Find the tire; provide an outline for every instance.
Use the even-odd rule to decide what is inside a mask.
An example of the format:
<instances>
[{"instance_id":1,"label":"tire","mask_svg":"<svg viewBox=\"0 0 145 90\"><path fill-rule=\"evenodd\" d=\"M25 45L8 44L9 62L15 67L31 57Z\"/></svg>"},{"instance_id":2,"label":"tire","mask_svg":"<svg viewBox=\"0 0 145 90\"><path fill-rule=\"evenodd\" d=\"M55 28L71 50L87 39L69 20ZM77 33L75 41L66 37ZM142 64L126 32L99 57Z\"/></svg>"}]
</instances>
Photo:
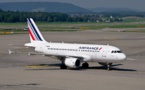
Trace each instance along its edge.
<instances>
[{"instance_id":1,"label":"tire","mask_svg":"<svg viewBox=\"0 0 145 90\"><path fill-rule=\"evenodd\" d=\"M82 64L82 68L88 68L89 66L89 64L85 62L85 63Z\"/></svg>"},{"instance_id":2,"label":"tire","mask_svg":"<svg viewBox=\"0 0 145 90\"><path fill-rule=\"evenodd\" d=\"M67 69L67 66L65 64L61 64L60 67L60 69Z\"/></svg>"}]
</instances>

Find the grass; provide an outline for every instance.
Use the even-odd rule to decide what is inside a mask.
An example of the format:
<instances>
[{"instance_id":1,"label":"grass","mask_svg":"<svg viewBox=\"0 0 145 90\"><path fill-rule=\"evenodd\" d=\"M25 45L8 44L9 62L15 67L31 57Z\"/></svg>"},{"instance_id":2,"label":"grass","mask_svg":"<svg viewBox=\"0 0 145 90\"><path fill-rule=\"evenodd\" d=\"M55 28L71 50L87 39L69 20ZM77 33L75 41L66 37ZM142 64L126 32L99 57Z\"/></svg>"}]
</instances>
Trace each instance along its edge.
<instances>
[{"instance_id":1,"label":"grass","mask_svg":"<svg viewBox=\"0 0 145 90\"><path fill-rule=\"evenodd\" d=\"M145 20L145 18L135 17L125 17L124 20L124 22L144 22Z\"/></svg>"},{"instance_id":2,"label":"grass","mask_svg":"<svg viewBox=\"0 0 145 90\"><path fill-rule=\"evenodd\" d=\"M128 18L124 18L124 22L119 22L109 23L105 23L89 22L55 22L51 23L43 22L36 22L37 25L41 31L74 31L89 30L100 30L106 28L118 29L133 28L145 28L145 18L133 18L135 17L131 18L130 17ZM27 23L26 22L24 23L0 23L0 32L11 32L24 33L28 33L23 29L27 27ZM140 30L139 31L140 33Z\"/></svg>"}]
</instances>

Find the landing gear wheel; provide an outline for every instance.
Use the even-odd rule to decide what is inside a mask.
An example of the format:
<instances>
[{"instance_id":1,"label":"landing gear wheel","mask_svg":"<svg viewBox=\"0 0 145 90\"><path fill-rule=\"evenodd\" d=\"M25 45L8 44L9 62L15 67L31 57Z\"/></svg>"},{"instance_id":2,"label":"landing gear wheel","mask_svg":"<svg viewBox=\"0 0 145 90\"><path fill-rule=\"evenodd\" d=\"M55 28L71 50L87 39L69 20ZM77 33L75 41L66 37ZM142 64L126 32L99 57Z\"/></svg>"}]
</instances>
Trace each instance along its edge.
<instances>
[{"instance_id":1,"label":"landing gear wheel","mask_svg":"<svg viewBox=\"0 0 145 90\"><path fill-rule=\"evenodd\" d=\"M85 62L85 63L82 64L83 69L84 68L88 68L89 66L89 64Z\"/></svg>"},{"instance_id":2,"label":"landing gear wheel","mask_svg":"<svg viewBox=\"0 0 145 90\"><path fill-rule=\"evenodd\" d=\"M67 66L65 64L61 64L60 67L60 69L67 69Z\"/></svg>"},{"instance_id":3,"label":"landing gear wheel","mask_svg":"<svg viewBox=\"0 0 145 90\"><path fill-rule=\"evenodd\" d=\"M107 63L107 70L110 71L112 63Z\"/></svg>"}]
</instances>

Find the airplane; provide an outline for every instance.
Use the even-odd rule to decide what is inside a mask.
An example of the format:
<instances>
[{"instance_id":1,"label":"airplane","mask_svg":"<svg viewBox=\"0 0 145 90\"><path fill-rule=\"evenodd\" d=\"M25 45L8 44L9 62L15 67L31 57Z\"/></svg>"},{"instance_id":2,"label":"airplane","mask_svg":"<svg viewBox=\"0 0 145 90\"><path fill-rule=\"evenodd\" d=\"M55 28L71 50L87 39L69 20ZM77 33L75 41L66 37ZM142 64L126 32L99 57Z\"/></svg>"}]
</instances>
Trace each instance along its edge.
<instances>
[{"instance_id":1,"label":"airplane","mask_svg":"<svg viewBox=\"0 0 145 90\"><path fill-rule=\"evenodd\" d=\"M105 45L87 44L66 43L48 42L45 40L40 31L36 25L33 19L31 18L27 18L28 30L29 35L30 39L30 43L26 43L24 46L29 47L34 47L36 52L42 53L43 55L54 56L58 58L62 63L60 66L60 69L66 69L68 68L73 69L80 68L82 62L82 67L84 68L88 68L89 66L88 62L96 62L102 65L105 65L107 70L111 70L110 69L113 63L118 63L126 60L126 55L117 47L109 45Z\"/></svg>"}]
</instances>

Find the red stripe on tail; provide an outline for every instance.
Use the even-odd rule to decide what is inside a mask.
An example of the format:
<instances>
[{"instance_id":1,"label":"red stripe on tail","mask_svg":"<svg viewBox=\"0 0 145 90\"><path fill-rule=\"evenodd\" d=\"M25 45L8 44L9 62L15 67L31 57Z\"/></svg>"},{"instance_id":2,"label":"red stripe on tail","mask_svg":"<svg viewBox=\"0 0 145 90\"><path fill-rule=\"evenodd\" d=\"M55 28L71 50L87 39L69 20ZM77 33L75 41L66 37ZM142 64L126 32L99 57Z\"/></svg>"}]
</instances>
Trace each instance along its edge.
<instances>
[{"instance_id":1,"label":"red stripe on tail","mask_svg":"<svg viewBox=\"0 0 145 90\"><path fill-rule=\"evenodd\" d=\"M36 41L35 40L35 39L32 33L30 32L32 31L28 28L29 35L31 36L32 40Z\"/></svg>"}]
</instances>

